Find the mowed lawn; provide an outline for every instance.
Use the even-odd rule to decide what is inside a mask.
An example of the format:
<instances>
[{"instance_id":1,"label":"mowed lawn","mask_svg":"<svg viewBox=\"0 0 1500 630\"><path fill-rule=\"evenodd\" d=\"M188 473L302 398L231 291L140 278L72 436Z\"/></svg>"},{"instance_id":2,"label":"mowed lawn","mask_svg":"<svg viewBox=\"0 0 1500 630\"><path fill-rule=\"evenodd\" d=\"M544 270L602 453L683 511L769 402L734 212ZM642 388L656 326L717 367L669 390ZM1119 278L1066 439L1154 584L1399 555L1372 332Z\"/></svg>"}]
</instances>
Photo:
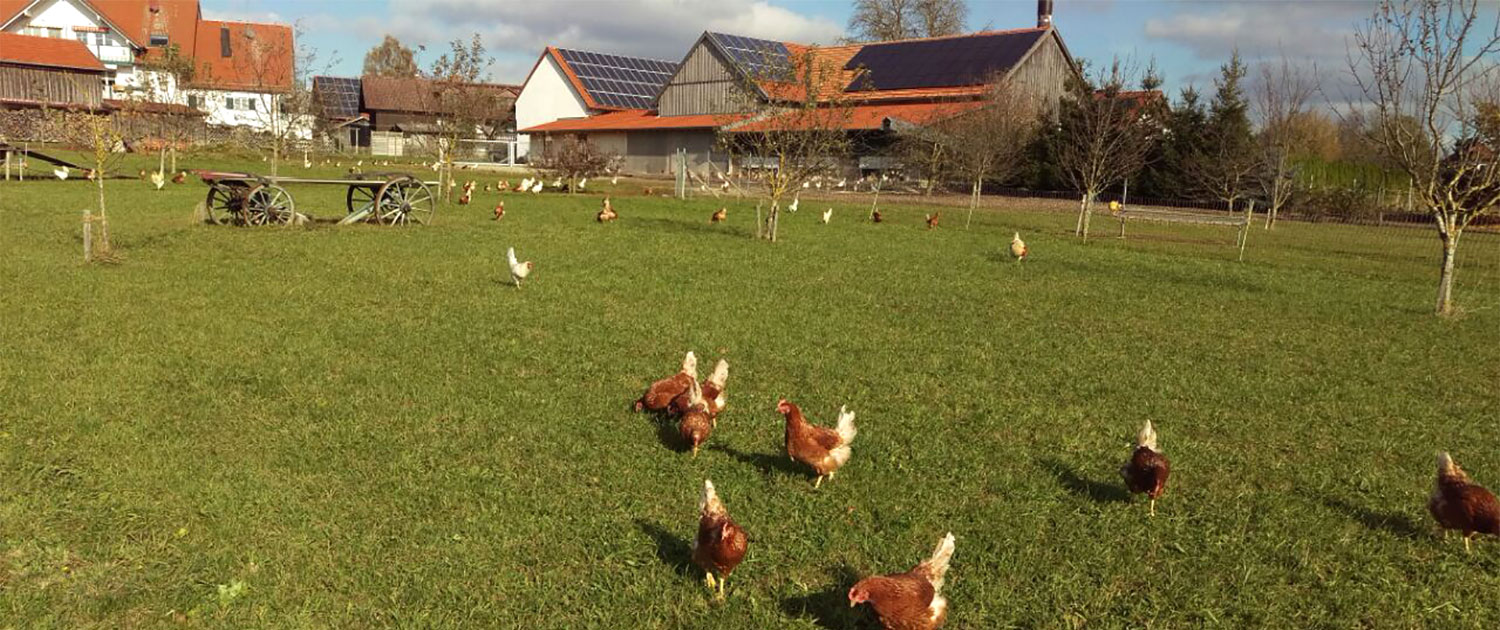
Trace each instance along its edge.
<instances>
[{"instance_id":1,"label":"mowed lawn","mask_svg":"<svg viewBox=\"0 0 1500 630\"><path fill-rule=\"evenodd\" d=\"M0 628L853 628L871 625L868 609L848 609L845 592L860 576L910 569L950 530L958 542L947 586L951 628L1493 628L1500 624L1500 541L1439 540L1425 508L1437 449L1448 449L1478 481L1500 489L1500 278L1475 261L1458 295L1470 312L1450 322L1429 315L1438 243L1429 232L1294 224L1252 233L1246 262L1237 264L1227 229L1131 226L1132 240L1074 241L1071 215L1019 200L980 213L966 231L955 208L930 232L911 198L885 200L886 224L864 221L867 201L803 201L774 246L751 239L754 202L731 202L727 226L706 221L720 203L616 195L619 223L596 225L597 195L509 195L503 222L488 219L496 194L441 211L436 226L237 229L192 223L204 187L195 181L157 193L140 181L109 182L117 265L82 265L77 220L93 189L84 181L0 183ZM691 348L705 373L720 356L731 361L727 410L696 460L677 449L672 425L628 409L647 382L671 373ZM850 465L822 488L784 456L777 398L788 397L824 425L847 403L861 427ZM752 542L722 604L713 601L688 557L702 480L710 478ZM1175 473L1155 517L1124 493L1117 472L1144 420L1155 422ZM327 220L342 215L343 189L294 186L300 209ZM503 252L511 244L537 268L522 290L508 285ZM1019 266L1003 252L1019 229L1035 254ZM1474 234L1464 246L1493 254L1495 236Z\"/></svg>"}]
</instances>

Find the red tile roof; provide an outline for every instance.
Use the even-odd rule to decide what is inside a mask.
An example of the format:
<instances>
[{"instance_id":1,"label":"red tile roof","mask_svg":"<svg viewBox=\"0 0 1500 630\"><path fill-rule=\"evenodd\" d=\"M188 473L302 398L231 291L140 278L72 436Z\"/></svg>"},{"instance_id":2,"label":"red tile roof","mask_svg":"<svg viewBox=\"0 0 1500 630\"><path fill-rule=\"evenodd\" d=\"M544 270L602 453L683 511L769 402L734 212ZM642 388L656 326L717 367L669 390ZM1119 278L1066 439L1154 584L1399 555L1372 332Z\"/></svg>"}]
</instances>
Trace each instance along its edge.
<instances>
[{"instance_id":1,"label":"red tile roof","mask_svg":"<svg viewBox=\"0 0 1500 630\"><path fill-rule=\"evenodd\" d=\"M8 33L0 33L0 63L7 63L91 71L103 73L105 68L83 43L76 40L59 39L20 35Z\"/></svg>"},{"instance_id":2,"label":"red tile roof","mask_svg":"<svg viewBox=\"0 0 1500 630\"><path fill-rule=\"evenodd\" d=\"M205 20L198 22L196 44L191 51L195 66L193 79L189 86L230 90L237 89L260 92L290 92L294 79L295 44L292 29L284 25L213 21ZM223 34L228 31L230 57L223 56Z\"/></svg>"},{"instance_id":3,"label":"red tile roof","mask_svg":"<svg viewBox=\"0 0 1500 630\"><path fill-rule=\"evenodd\" d=\"M199 0L72 0L86 11L91 8L124 37L145 51L139 58L149 60L175 45L181 54L194 58L194 77L189 86L212 89L283 92L290 90L294 79L294 44L292 30L286 25L212 21L203 20ZM25 9L33 4L35 0L0 0L0 23L9 22ZM221 31L224 27L230 30L232 56L223 57L221 47ZM150 47L151 35L167 35L167 46Z\"/></svg>"},{"instance_id":4,"label":"red tile roof","mask_svg":"<svg viewBox=\"0 0 1500 630\"><path fill-rule=\"evenodd\" d=\"M865 105L846 108L832 108L809 111L793 110L780 115L759 119L729 128L734 132L784 131L811 128L824 128L833 127L851 131L884 129L887 120L898 121L915 125L926 125L953 117L983 107L983 101L962 102Z\"/></svg>"},{"instance_id":5,"label":"red tile roof","mask_svg":"<svg viewBox=\"0 0 1500 630\"><path fill-rule=\"evenodd\" d=\"M678 116L661 116L647 110L625 110L602 114L586 118L563 119L520 130L525 133L603 131L621 131L667 129L711 129L743 120L748 116L741 114L720 115L716 114Z\"/></svg>"},{"instance_id":6,"label":"red tile roof","mask_svg":"<svg viewBox=\"0 0 1500 630\"><path fill-rule=\"evenodd\" d=\"M185 52L193 50L196 33L196 24L202 18L198 0L75 0L85 10L90 7L116 28L122 36L141 47L148 47L151 33L167 34L169 44L176 44ZM24 9L33 4L35 0L0 0L0 23L9 21Z\"/></svg>"}]
</instances>

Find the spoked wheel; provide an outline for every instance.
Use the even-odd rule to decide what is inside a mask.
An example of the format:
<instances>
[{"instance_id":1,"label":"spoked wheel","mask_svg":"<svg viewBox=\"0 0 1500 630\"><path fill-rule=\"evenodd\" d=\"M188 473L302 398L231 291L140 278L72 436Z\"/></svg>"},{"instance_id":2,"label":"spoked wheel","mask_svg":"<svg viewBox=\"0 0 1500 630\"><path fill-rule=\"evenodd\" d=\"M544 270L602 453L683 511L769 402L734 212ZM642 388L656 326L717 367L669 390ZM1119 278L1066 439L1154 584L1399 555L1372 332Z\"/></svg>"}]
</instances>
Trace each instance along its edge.
<instances>
[{"instance_id":1,"label":"spoked wheel","mask_svg":"<svg viewBox=\"0 0 1500 630\"><path fill-rule=\"evenodd\" d=\"M430 224L435 213L435 198L426 185L413 177L403 176L391 180L381 187L375 195L376 203L374 218L378 223L390 225L402 225L410 223Z\"/></svg>"},{"instance_id":2,"label":"spoked wheel","mask_svg":"<svg viewBox=\"0 0 1500 630\"><path fill-rule=\"evenodd\" d=\"M378 184L350 186L346 195L346 206L348 213L352 215L372 208L380 188Z\"/></svg>"},{"instance_id":3,"label":"spoked wheel","mask_svg":"<svg viewBox=\"0 0 1500 630\"><path fill-rule=\"evenodd\" d=\"M252 189L245 198L244 204L245 224L250 225L283 224L290 223L295 216L295 208L293 199L290 193L281 187L273 185L260 185Z\"/></svg>"},{"instance_id":4,"label":"spoked wheel","mask_svg":"<svg viewBox=\"0 0 1500 630\"><path fill-rule=\"evenodd\" d=\"M242 185L225 184L210 187L206 200L208 222L219 225L232 224L241 225L245 224L244 209L248 188Z\"/></svg>"}]
</instances>

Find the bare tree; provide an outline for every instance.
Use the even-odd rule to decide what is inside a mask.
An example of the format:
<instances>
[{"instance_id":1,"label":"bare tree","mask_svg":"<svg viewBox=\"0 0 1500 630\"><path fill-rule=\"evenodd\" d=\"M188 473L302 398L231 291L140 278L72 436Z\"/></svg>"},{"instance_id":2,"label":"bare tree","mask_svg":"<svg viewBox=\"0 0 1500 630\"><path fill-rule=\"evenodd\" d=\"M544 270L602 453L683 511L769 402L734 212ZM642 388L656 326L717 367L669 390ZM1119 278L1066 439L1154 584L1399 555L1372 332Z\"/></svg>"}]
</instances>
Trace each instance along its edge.
<instances>
[{"instance_id":1,"label":"bare tree","mask_svg":"<svg viewBox=\"0 0 1500 630\"><path fill-rule=\"evenodd\" d=\"M554 175L567 181L570 194L576 193L580 180L601 175L616 169L618 157L601 151L597 146L587 140L570 136L560 141L552 140L547 141L545 149L534 165L540 169L551 171Z\"/></svg>"},{"instance_id":2,"label":"bare tree","mask_svg":"<svg viewBox=\"0 0 1500 630\"><path fill-rule=\"evenodd\" d=\"M923 37L933 37L963 33L969 8L964 0L855 0L848 27L853 39L864 41L885 41Z\"/></svg>"},{"instance_id":3,"label":"bare tree","mask_svg":"<svg viewBox=\"0 0 1500 630\"><path fill-rule=\"evenodd\" d=\"M362 75L401 78L416 78L420 73L415 58L413 50L402 44L400 40L387 33L382 42L368 51L364 58Z\"/></svg>"},{"instance_id":4,"label":"bare tree","mask_svg":"<svg viewBox=\"0 0 1500 630\"><path fill-rule=\"evenodd\" d=\"M437 110L441 113L438 122L440 145L440 194L451 202L454 158L460 141L472 138L482 133L487 121L495 117L498 112L509 112L508 108L503 107L495 100L500 96L492 86L480 84L495 61L487 53L480 34L474 33L466 45L461 39L450 42L450 50L434 61L429 74L435 94Z\"/></svg>"},{"instance_id":5,"label":"bare tree","mask_svg":"<svg viewBox=\"0 0 1500 630\"><path fill-rule=\"evenodd\" d=\"M1258 139L1261 151L1259 184L1268 203L1265 229L1274 228L1279 211L1292 197L1295 182L1294 157L1309 143L1303 134L1307 129L1303 123L1307 113L1307 106L1316 89L1316 69L1306 73L1283 55L1278 63L1263 63L1260 68L1260 85L1255 104L1262 122L1262 129Z\"/></svg>"},{"instance_id":6,"label":"bare tree","mask_svg":"<svg viewBox=\"0 0 1500 630\"><path fill-rule=\"evenodd\" d=\"M769 202L769 210L763 222L757 221L757 237L776 242L779 232L779 223L786 196L795 194L816 177L833 174L851 148L847 128L853 111L840 89L825 92L824 85L843 85L835 79L842 67L822 58L814 46L783 59L770 54L760 63L752 65L762 70L742 76L740 93L745 102L739 109L745 114L744 122L721 126L720 141L740 165L759 169L759 181Z\"/></svg>"},{"instance_id":7,"label":"bare tree","mask_svg":"<svg viewBox=\"0 0 1500 630\"><path fill-rule=\"evenodd\" d=\"M244 83L244 90L256 94L251 103L261 138L260 146L268 152L271 175L278 175L280 163L294 144L310 137L317 109L316 100L311 90L310 77L319 61L319 51L306 45L301 22L290 29L277 26L259 28L254 25L242 25L243 31L232 42L231 47L242 47L247 50L234 52L234 63L240 83ZM321 66L325 71L338 61L334 59Z\"/></svg>"},{"instance_id":8,"label":"bare tree","mask_svg":"<svg viewBox=\"0 0 1500 630\"><path fill-rule=\"evenodd\" d=\"M969 209L965 227L969 226L981 195L983 183L988 178L1004 180L1015 174L1037 129L1037 103L1024 91L1004 79L990 82L984 105L977 110L940 122L933 126L955 173L962 176L971 189Z\"/></svg>"},{"instance_id":9,"label":"bare tree","mask_svg":"<svg viewBox=\"0 0 1500 630\"><path fill-rule=\"evenodd\" d=\"M1496 167L1496 145L1486 142L1486 109L1500 102L1495 59L1500 53L1500 10L1482 15L1480 0L1387 0L1356 31L1348 63L1354 80L1371 106L1368 114L1375 124L1373 139L1388 159L1410 178L1416 202L1435 222L1443 246L1435 313L1446 316L1454 313L1453 296L1454 266L1462 233L1473 220L1491 211L1500 201L1500 167Z\"/></svg>"},{"instance_id":10,"label":"bare tree","mask_svg":"<svg viewBox=\"0 0 1500 630\"><path fill-rule=\"evenodd\" d=\"M1087 241L1094 201L1100 193L1132 176L1145 165L1152 146L1160 134L1162 103L1155 92L1128 93L1125 88L1135 81L1133 64L1116 57L1108 67L1070 82L1070 93L1058 109L1058 132L1052 135L1057 162L1064 178L1082 195L1075 233Z\"/></svg>"}]
</instances>

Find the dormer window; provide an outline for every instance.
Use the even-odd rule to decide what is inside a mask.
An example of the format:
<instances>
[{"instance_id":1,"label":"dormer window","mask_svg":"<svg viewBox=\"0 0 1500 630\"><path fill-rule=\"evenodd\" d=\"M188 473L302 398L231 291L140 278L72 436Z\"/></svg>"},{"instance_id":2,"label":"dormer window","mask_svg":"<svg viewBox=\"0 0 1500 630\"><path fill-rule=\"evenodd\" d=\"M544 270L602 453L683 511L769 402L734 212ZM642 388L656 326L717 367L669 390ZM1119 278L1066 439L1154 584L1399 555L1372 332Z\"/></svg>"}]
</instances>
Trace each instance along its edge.
<instances>
[{"instance_id":1,"label":"dormer window","mask_svg":"<svg viewBox=\"0 0 1500 630\"><path fill-rule=\"evenodd\" d=\"M149 44L152 47L163 47L169 45L169 36L165 33L154 33L150 35Z\"/></svg>"},{"instance_id":2,"label":"dormer window","mask_svg":"<svg viewBox=\"0 0 1500 630\"><path fill-rule=\"evenodd\" d=\"M226 58L232 57L231 38L230 28L226 27L221 27L220 34L221 57Z\"/></svg>"}]
</instances>

